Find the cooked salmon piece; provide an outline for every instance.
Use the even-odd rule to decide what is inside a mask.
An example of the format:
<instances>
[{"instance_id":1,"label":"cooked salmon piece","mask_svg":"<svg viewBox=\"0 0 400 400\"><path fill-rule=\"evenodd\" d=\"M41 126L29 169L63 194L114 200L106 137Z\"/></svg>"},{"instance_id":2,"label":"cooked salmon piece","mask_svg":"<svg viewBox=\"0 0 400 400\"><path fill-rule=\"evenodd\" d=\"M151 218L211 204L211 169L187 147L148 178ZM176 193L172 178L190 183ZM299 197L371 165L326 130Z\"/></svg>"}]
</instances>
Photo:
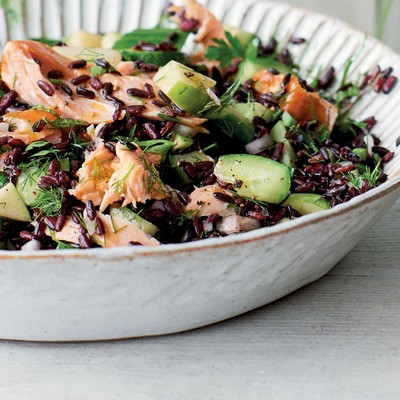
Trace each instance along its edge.
<instances>
[{"instance_id":1,"label":"cooked salmon piece","mask_svg":"<svg viewBox=\"0 0 400 400\"><path fill-rule=\"evenodd\" d=\"M115 171L114 164L115 155L102 142L95 150L87 154L85 161L77 173L79 181L75 188L75 189L70 190L70 193L80 200L86 203L91 200L95 206L99 206L103 199L105 193L109 188L108 183L112 175Z\"/></svg>"},{"instance_id":2,"label":"cooked salmon piece","mask_svg":"<svg viewBox=\"0 0 400 400\"><path fill-rule=\"evenodd\" d=\"M203 44L205 48L208 48L210 45L215 44L213 40L215 38L222 39L226 40L224 29L222 24L207 8L200 4L195 0L184 0L185 12L185 18L190 19L196 19L200 22L200 26L195 38L195 42Z\"/></svg>"},{"instance_id":3,"label":"cooked salmon piece","mask_svg":"<svg viewBox=\"0 0 400 400\"><path fill-rule=\"evenodd\" d=\"M9 132L1 132L1 135L7 135L21 140L27 145L35 141L41 140L45 138L53 143L55 143L61 140L61 129L55 128L46 123L40 131L35 131L34 125L41 120L50 122L53 121L59 117L57 113L48 111L39 110L33 109L5 114L3 117L3 121L9 124Z\"/></svg>"},{"instance_id":4,"label":"cooked salmon piece","mask_svg":"<svg viewBox=\"0 0 400 400\"><path fill-rule=\"evenodd\" d=\"M207 216L214 214L217 214L222 217L226 217L231 216L236 214L235 209L231 203L226 202L219 200L214 197L213 193L218 192L230 195L232 194L229 191L222 188L217 184L212 185L208 185L203 187L197 188L190 194L189 199L189 203L185 206L185 211L189 212L193 215L198 217Z\"/></svg>"},{"instance_id":5,"label":"cooked salmon piece","mask_svg":"<svg viewBox=\"0 0 400 400\"><path fill-rule=\"evenodd\" d=\"M199 21L197 33L195 35L194 42L203 46L197 53L192 55L191 58L192 62L199 62L204 60L204 54L207 48L212 45L216 45L213 39L219 39L226 40L225 31L221 22L206 8L195 0L184 0L184 7L176 6L171 6L168 10L178 15L179 15L183 9L185 10L184 18L189 20L191 19ZM182 18L175 18L178 22L182 22Z\"/></svg>"},{"instance_id":6,"label":"cooked salmon piece","mask_svg":"<svg viewBox=\"0 0 400 400\"><path fill-rule=\"evenodd\" d=\"M48 108L57 108L60 112L61 117L81 119L89 123L97 123L103 121L111 121L115 108L112 103L99 99L90 100L75 95L73 99L62 90L56 90L47 77L50 71L60 71L63 76L62 81L75 90L75 86L71 84L71 80L82 75L90 75L89 67L75 69L67 67L71 60L58 54L47 45L32 41L8 41L2 53L1 72L2 79L11 87L18 92L18 101L34 106L40 104ZM50 95L46 94L38 85L39 80L53 88L54 93Z\"/></svg>"},{"instance_id":7,"label":"cooked salmon piece","mask_svg":"<svg viewBox=\"0 0 400 400\"><path fill-rule=\"evenodd\" d=\"M115 171L108 182L108 188L100 205L100 211L102 212L111 204L123 199L122 207L131 204L135 207L138 202L144 203L148 200L152 199L159 200L170 197L170 192L160 179L159 173L155 167L149 161L146 154L138 147L134 150L129 149L120 143L117 143L115 148L117 157L112 166Z\"/></svg>"},{"instance_id":8,"label":"cooked salmon piece","mask_svg":"<svg viewBox=\"0 0 400 400\"><path fill-rule=\"evenodd\" d=\"M299 124L304 125L311 121L316 120L331 132L333 128L338 115L338 111L335 105L320 97L318 93L309 92L300 85L298 78L292 76L289 82L286 86L287 96L284 96L279 105L282 111L287 111ZM285 76L284 74L275 75L267 70L263 70L256 73L251 79L255 82L254 87L259 93L266 94L279 92L282 88L282 83Z\"/></svg>"},{"instance_id":9,"label":"cooked salmon piece","mask_svg":"<svg viewBox=\"0 0 400 400\"><path fill-rule=\"evenodd\" d=\"M129 242L133 242L148 246L157 246L161 243L140 229L133 223L126 219L118 217L113 217L97 212L97 216L101 221L105 230L104 235L99 235L95 233L95 228L96 222L89 219L84 212L83 217L83 221L88 230L88 234L93 242L104 248L128 246ZM45 233L49 236L53 237L57 240L79 245L79 236L81 235L79 225L73 221L69 216L60 232L52 232L47 228Z\"/></svg>"},{"instance_id":10,"label":"cooked salmon piece","mask_svg":"<svg viewBox=\"0 0 400 400\"><path fill-rule=\"evenodd\" d=\"M116 217L112 217L98 212L97 215L101 220L105 229L105 235L98 235L94 233L92 236L95 242L102 247L106 248L115 247L128 246L130 242L135 242L147 246L156 246L160 245L160 242L143 231L135 224L124 218Z\"/></svg>"},{"instance_id":11,"label":"cooked salmon piece","mask_svg":"<svg viewBox=\"0 0 400 400\"><path fill-rule=\"evenodd\" d=\"M90 124L107 123L113 122L113 117L116 107L112 100L103 98L100 90L93 89L88 81L74 85L71 81L83 75L90 77L91 62L85 68L72 68L68 67L72 60L61 55L45 44L33 41L11 41L6 44L2 54L1 71L2 80L6 82L9 87L13 87L18 93L17 100L32 106L41 104L48 108L59 110L61 117L83 120ZM122 101L127 105L144 105L143 109L140 113L143 117L154 120L163 120L158 114L163 113L162 108L152 103L156 100L161 100L158 95L158 89L151 78L143 75L137 76L121 76L117 74L105 73L99 77L102 83L109 82L113 84L114 88L112 96ZM143 90L146 84L151 85L155 93L155 98L142 98L132 97L127 94L127 89L133 88ZM180 123L190 126L199 126L206 120L188 115L188 116L178 118ZM48 74L54 77L54 70L60 76L57 80L58 84L54 85L48 78ZM67 94L60 83L67 85L73 94ZM82 89L91 91L87 95L94 98L82 97ZM76 90L81 90L81 96L77 95ZM123 118L123 112L119 118Z\"/></svg>"}]
</instances>

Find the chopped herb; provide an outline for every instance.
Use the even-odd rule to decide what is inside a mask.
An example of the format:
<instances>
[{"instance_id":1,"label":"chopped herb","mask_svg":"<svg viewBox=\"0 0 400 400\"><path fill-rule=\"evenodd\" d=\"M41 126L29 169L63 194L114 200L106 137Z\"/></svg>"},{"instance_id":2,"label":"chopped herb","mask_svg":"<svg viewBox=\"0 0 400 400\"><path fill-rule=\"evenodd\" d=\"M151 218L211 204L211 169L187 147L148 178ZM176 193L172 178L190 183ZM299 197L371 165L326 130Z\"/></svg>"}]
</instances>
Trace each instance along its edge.
<instances>
[{"instance_id":1,"label":"chopped herb","mask_svg":"<svg viewBox=\"0 0 400 400\"><path fill-rule=\"evenodd\" d=\"M88 123L82 120L67 118L58 118L54 120L50 121L46 118L43 118L46 123L47 126L53 128L64 128L76 126L84 126L84 127L89 125Z\"/></svg>"},{"instance_id":2,"label":"chopped herb","mask_svg":"<svg viewBox=\"0 0 400 400\"><path fill-rule=\"evenodd\" d=\"M37 191L37 195L32 205L33 208L37 208L46 216L58 216L61 214L62 206L64 198L64 190L59 188L52 188L49 190L40 189Z\"/></svg>"},{"instance_id":3,"label":"chopped herb","mask_svg":"<svg viewBox=\"0 0 400 400\"><path fill-rule=\"evenodd\" d=\"M239 39L235 35L235 37L229 32L225 30L226 39L227 37L228 42L221 39L214 38L213 40L216 44L209 47L206 53L206 57L211 60L216 60L220 62L221 67L224 67L230 65L234 59L240 58L242 59L245 57L246 53L244 46L241 44Z\"/></svg>"}]
</instances>

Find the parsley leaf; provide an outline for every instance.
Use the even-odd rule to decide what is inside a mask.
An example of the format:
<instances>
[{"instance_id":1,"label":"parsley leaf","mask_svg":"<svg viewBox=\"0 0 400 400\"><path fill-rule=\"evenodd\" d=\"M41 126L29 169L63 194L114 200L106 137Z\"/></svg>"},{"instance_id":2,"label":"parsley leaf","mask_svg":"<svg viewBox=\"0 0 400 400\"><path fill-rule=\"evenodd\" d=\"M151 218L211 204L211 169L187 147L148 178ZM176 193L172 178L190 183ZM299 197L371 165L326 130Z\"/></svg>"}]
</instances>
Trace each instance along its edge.
<instances>
[{"instance_id":1,"label":"parsley leaf","mask_svg":"<svg viewBox=\"0 0 400 400\"><path fill-rule=\"evenodd\" d=\"M73 119L69 118L58 118L54 120L50 121L46 118L43 118L46 123L47 126L53 128L63 128L77 126L84 126L84 127L88 126L88 123L82 120Z\"/></svg>"},{"instance_id":2,"label":"parsley leaf","mask_svg":"<svg viewBox=\"0 0 400 400\"><path fill-rule=\"evenodd\" d=\"M227 37L228 42L221 39L214 38L213 41L217 44L209 47L206 53L206 58L212 60L216 60L220 62L221 67L227 66L231 64L233 59L240 58L244 58L246 54L246 51L244 47L240 42L238 38L233 36L229 31L225 31L226 39Z\"/></svg>"}]
</instances>

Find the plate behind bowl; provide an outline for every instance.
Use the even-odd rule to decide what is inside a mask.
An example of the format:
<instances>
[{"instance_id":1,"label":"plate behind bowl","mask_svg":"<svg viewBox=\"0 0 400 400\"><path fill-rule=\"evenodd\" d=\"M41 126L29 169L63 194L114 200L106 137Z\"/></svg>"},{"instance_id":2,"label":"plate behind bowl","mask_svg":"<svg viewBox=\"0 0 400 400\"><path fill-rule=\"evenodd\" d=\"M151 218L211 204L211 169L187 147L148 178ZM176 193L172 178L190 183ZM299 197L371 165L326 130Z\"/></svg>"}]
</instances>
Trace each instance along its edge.
<instances>
[{"instance_id":1,"label":"plate behind bowl","mask_svg":"<svg viewBox=\"0 0 400 400\"><path fill-rule=\"evenodd\" d=\"M0 314L2 318L0 338L24 340L57 341L100 340L172 333L199 327L235 316L275 300L323 276L356 244L365 233L398 199L400 192L400 158L395 143L400 131L400 89L398 85L389 96L369 94L353 109L353 117L360 119L373 115L381 122L375 128L384 145L397 153L387 167L389 181L376 189L328 211L311 215L277 226L219 239L213 239L181 245L166 245L156 249L144 248L94 249L83 251L45 251L32 253L0 252ZM291 34L308 39L305 45L292 48L295 60L301 64L304 72L333 64L340 74L348 57L355 57L350 73L352 80L378 63L383 67L392 66L395 74L400 72L400 57L379 42L334 19L281 4L277 5L263 1L208 1L211 10L226 22L257 32L266 41L273 33L280 41ZM18 38L24 35L60 37L81 26L92 31L130 30L139 25L149 27L156 22L164 4L163 0L141 1L48 1L45 9L32 9L34 2L27 0L18 20L11 27L4 25L4 15L0 10L0 42L6 37Z\"/></svg>"}]
</instances>

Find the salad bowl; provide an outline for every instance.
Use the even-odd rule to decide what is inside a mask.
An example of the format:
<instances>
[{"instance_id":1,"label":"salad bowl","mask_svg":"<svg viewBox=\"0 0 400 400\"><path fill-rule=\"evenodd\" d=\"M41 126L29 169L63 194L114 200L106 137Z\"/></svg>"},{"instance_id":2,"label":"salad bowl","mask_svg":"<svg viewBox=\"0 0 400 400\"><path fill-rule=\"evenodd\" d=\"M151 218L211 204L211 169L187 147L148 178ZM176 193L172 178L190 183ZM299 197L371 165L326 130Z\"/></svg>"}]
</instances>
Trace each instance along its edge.
<instances>
[{"instance_id":1,"label":"salad bowl","mask_svg":"<svg viewBox=\"0 0 400 400\"><path fill-rule=\"evenodd\" d=\"M102 249L24 252L0 252L0 339L43 341L94 341L174 333L200 327L230 318L274 301L323 276L356 245L368 229L376 223L400 197L400 154L396 143L400 134L400 87L396 86L389 96L382 97L372 93L365 96L352 110L352 115L361 120L372 115L378 120L375 130L383 145L396 154L386 167L388 180L377 188L329 210L315 213L276 226L230 236L183 244L170 244L156 248L134 247ZM306 45L295 49L293 56L305 75L319 66L334 65L338 72L345 70L348 59L353 59L349 73L354 79L377 64L392 67L395 74L400 72L400 57L381 43L337 20L286 5L261 1L208 1L208 8L224 22L255 32L266 42L272 35L281 40L289 35L306 38ZM34 8L35 2L27 0L23 7L15 11L14 20L0 10L0 43L10 38L35 37L64 37L80 27L92 32L129 31L139 26L149 28L156 24L165 5L164 1L133 0L122 2L99 1L93 2L77 1L48 2L46 9Z\"/></svg>"}]
</instances>

